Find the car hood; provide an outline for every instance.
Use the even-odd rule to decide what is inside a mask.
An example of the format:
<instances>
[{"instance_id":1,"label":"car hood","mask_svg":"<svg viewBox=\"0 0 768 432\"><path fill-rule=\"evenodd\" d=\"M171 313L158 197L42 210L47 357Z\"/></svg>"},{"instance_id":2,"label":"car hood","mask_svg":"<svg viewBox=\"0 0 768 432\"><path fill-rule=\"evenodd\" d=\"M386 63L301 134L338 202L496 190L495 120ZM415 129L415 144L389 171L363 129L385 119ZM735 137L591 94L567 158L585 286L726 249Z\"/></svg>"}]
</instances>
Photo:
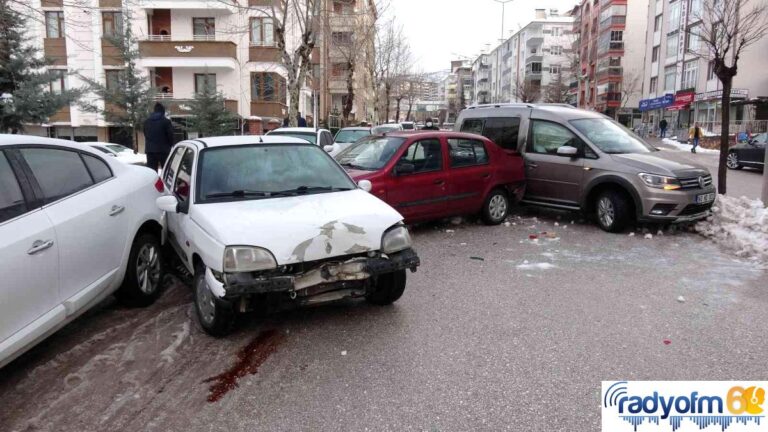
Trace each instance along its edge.
<instances>
[{"instance_id":1,"label":"car hood","mask_svg":"<svg viewBox=\"0 0 768 432\"><path fill-rule=\"evenodd\" d=\"M688 177L709 174L708 170L704 166L693 164L685 164L666 159L651 153L635 153L631 154L614 154L610 156L613 160L636 169L640 172L663 175L682 177Z\"/></svg>"},{"instance_id":2,"label":"car hood","mask_svg":"<svg viewBox=\"0 0 768 432\"><path fill-rule=\"evenodd\" d=\"M363 190L356 189L350 191L289 197L221 203L201 204L192 207L190 216L206 232L224 245L250 245L268 249L280 265L319 260L380 249L382 236L386 230L404 218L390 206Z\"/></svg>"},{"instance_id":3,"label":"car hood","mask_svg":"<svg viewBox=\"0 0 768 432\"><path fill-rule=\"evenodd\" d=\"M362 180L368 180L378 175L380 171L372 171L355 169L349 168L344 168L347 172L356 182Z\"/></svg>"}]
</instances>

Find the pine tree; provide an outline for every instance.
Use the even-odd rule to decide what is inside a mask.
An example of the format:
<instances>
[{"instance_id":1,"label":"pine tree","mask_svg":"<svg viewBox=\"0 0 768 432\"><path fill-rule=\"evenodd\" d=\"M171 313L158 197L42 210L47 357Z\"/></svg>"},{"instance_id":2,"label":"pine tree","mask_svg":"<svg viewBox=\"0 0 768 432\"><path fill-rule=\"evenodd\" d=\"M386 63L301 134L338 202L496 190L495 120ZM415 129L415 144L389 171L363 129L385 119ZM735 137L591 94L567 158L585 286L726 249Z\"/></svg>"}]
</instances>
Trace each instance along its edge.
<instances>
[{"instance_id":1,"label":"pine tree","mask_svg":"<svg viewBox=\"0 0 768 432\"><path fill-rule=\"evenodd\" d=\"M141 72L135 63L140 56L137 41L133 35L130 16L126 14L122 31L117 35L107 39L116 49L116 55L125 61L124 66L112 82L104 83L86 77L82 77L98 101L103 101L103 106L92 102L83 104L83 109L90 112L97 112L104 116L106 121L116 126L132 129L133 143L134 149L138 149L138 133L142 129L144 121L149 117L154 102L155 90L150 84L149 77Z\"/></svg>"},{"instance_id":2,"label":"pine tree","mask_svg":"<svg viewBox=\"0 0 768 432\"><path fill-rule=\"evenodd\" d=\"M61 78L61 72L47 68L51 63L41 55L38 48L33 45L26 36L26 17L12 9L8 0L0 0L0 97L0 132L16 133L24 130L24 124L38 124L47 122L56 112L79 99L82 92L78 90L51 91L50 83Z\"/></svg>"},{"instance_id":3,"label":"pine tree","mask_svg":"<svg viewBox=\"0 0 768 432\"><path fill-rule=\"evenodd\" d=\"M236 116L226 109L223 95L206 85L204 85L202 90L196 94L190 105L191 111L194 115L187 120L187 130L197 132L203 137L232 135L236 127Z\"/></svg>"}]
</instances>

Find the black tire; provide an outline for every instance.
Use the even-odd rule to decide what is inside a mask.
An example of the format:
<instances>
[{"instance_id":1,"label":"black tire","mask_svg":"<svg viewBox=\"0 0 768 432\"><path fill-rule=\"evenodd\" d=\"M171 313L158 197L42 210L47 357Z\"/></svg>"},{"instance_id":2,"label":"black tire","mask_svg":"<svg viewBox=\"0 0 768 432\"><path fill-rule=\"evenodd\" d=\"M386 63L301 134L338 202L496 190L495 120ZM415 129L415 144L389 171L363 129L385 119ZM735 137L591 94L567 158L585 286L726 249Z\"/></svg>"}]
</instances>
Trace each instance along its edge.
<instances>
[{"instance_id":1,"label":"black tire","mask_svg":"<svg viewBox=\"0 0 768 432\"><path fill-rule=\"evenodd\" d=\"M150 233L142 233L135 238L130 251L126 273L122 284L115 294L120 301L129 306L149 306L160 296L164 271L161 245L158 238Z\"/></svg>"},{"instance_id":2,"label":"black tire","mask_svg":"<svg viewBox=\"0 0 768 432\"><path fill-rule=\"evenodd\" d=\"M378 276L375 286L375 291L366 296L366 300L371 304L383 306L392 304L402 296L406 285L406 270L400 270L395 272L385 274Z\"/></svg>"},{"instance_id":3,"label":"black tire","mask_svg":"<svg viewBox=\"0 0 768 432\"><path fill-rule=\"evenodd\" d=\"M232 304L225 300L218 298L212 293L205 280L205 267L201 266L196 269L193 283L193 287L195 300L195 308L199 322L204 331L211 336L216 337L223 337L229 334L234 327L236 317L236 313Z\"/></svg>"},{"instance_id":4,"label":"black tire","mask_svg":"<svg viewBox=\"0 0 768 432\"><path fill-rule=\"evenodd\" d=\"M490 225L496 225L500 224L505 220L509 213L510 203L508 195L502 189L494 189L489 194L484 201L482 211L482 218L485 224Z\"/></svg>"},{"instance_id":5,"label":"black tire","mask_svg":"<svg viewBox=\"0 0 768 432\"><path fill-rule=\"evenodd\" d=\"M625 194L615 190L606 190L598 195L595 201L594 213L596 218L597 224L605 231L613 233L621 232L631 220L631 205L628 198Z\"/></svg>"},{"instance_id":6,"label":"black tire","mask_svg":"<svg viewBox=\"0 0 768 432\"><path fill-rule=\"evenodd\" d=\"M740 170L744 167L740 163L740 161L738 157L738 153L734 151L729 151L726 165L729 169L736 170Z\"/></svg>"}]
</instances>

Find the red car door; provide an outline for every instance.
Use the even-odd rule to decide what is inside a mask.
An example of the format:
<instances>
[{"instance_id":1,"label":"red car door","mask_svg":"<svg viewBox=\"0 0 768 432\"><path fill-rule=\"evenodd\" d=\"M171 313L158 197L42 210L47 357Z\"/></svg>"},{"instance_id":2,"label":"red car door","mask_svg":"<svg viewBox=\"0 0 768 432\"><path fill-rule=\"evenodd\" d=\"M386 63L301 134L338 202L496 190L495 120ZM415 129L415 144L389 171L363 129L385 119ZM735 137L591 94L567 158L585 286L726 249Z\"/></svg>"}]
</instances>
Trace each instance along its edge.
<instances>
[{"instance_id":1,"label":"red car door","mask_svg":"<svg viewBox=\"0 0 768 432\"><path fill-rule=\"evenodd\" d=\"M481 210L485 194L493 180L494 173L489 155L489 149L487 149L484 141L476 138L454 137L447 137L448 156L450 168L449 175L447 210L451 215L476 213Z\"/></svg>"},{"instance_id":2,"label":"red car door","mask_svg":"<svg viewBox=\"0 0 768 432\"><path fill-rule=\"evenodd\" d=\"M415 141L400 151L399 156L392 168L392 180L387 191L388 202L403 215L406 220L410 222L438 218L444 215L446 211L447 183L447 176L442 145L438 138L426 138Z\"/></svg>"}]
</instances>

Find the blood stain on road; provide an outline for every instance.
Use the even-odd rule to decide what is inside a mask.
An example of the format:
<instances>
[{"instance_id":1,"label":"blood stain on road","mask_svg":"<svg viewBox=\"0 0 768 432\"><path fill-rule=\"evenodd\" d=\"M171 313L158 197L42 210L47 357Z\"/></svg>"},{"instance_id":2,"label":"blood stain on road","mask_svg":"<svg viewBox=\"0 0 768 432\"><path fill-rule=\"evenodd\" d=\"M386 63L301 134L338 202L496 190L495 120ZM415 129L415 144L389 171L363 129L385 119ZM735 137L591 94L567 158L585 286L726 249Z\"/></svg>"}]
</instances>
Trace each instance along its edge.
<instances>
[{"instance_id":1,"label":"blood stain on road","mask_svg":"<svg viewBox=\"0 0 768 432\"><path fill-rule=\"evenodd\" d=\"M240 350L237 355L238 361L228 370L216 376L206 379L203 383L213 383L209 388L208 402L217 402L231 390L238 386L237 381L247 375L257 374L259 368L276 349L279 344L283 341L284 337L283 333L273 329L269 329L262 332L247 345Z\"/></svg>"}]
</instances>

